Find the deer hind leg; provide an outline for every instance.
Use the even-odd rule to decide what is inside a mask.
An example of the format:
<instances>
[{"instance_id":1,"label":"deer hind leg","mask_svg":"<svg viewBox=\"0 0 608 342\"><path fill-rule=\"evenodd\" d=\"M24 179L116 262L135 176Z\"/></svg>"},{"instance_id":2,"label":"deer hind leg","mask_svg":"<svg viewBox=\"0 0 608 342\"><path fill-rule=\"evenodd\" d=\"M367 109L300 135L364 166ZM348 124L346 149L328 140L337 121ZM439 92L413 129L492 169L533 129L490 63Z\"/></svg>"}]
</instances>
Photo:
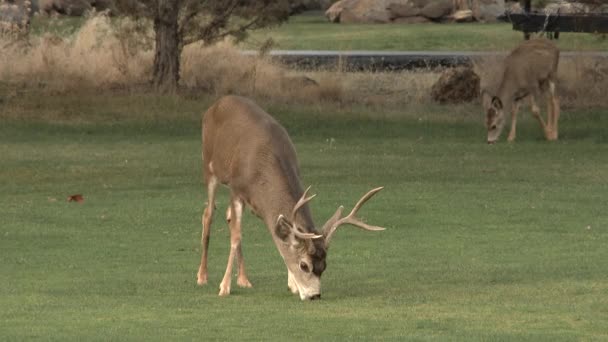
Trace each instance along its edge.
<instances>
[{"instance_id":1,"label":"deer hind leg","mask_svg":"<svg viewBox=\"0 0 608 342\"><path fill-rule=\"evenodd\" d=\"M220 285L220 289L219 296L225 296L230 294L232 269L235 259L238 263L239 271L239 285L243 284L243 286L251 285L247 279L244 267L241 248L241 222L244 202L239 198L234 195L231 200L231 208L229 212L230 239L231 245L227 266L223 279Z\"/></svg>"},{"instance_id":2,"label":"deer hind leg","mask_svg":"<svg viewBox=\"0 0 608 342\"><path fill-rule=\"evenodd\" d=\"M244 263L244 259L242 251L241 243L239 240L239 244L237 250L236 259L238 267L237 285L241 287L251 288L253 286L248 279L246 272ZM226 212L226 221L230 224L233 218L231 206L229 206ZM240 231L240 226L239 229Z\"/></svg>"},{"instance_id":3,"label":"deer hind leg","mask_svg":"<svg viewBox=\"0 0 608 342\"><path fill-rule=\"evenodd\" d=\"M511 126L509 134L507 139L510 142L514 141L516 136L516 128L517 116L519 109L520 105L520 101L516 101L513 105L513 106L511 114Z\"/></svg>"},{"instance_id":4,"label":"deer hind leg","mask_svg":"<svg viewBox=\"0 0 608 342\"><path fill-rule=\"evenodd\" d=\"M548 106L549 124L551 131L551 133L547 140L558 140L558 124L560 113L560 107L559 100L557 97L556 92L555 83L549 80L549 94L547 102L548 102Z\"/></svg>"},{"instance_id":5,"label":"deer hind leg","mask_svg":"<svg viewBox=\"0 0 608 342\"><path fill-rule=\"evenodd\" d=\"M550 132L550 127L548 127L540 113L540 108L536 102L536 96L532 95L530 95L530 97L531 109L534 116L539 122L540 125L543 130L546 139L549 140Z\"/></svg>"},{"instance_id":6,"label":"deer hind leg","mask_svg":"<svg viewBox=\"0 0 608 342\"><path fill-rule=\"evenodd\" d=\"M213 218L213 213L215 206L215 194L218 184L217 178L213 176L210 176L207 182L208 194L208 200L202 216L202 233L201 244L202 250L201 261L197 276L197 285L203 285L207 283L207 272L208 250L210 234L210 229Z\"/></svg>"}]
</instances>

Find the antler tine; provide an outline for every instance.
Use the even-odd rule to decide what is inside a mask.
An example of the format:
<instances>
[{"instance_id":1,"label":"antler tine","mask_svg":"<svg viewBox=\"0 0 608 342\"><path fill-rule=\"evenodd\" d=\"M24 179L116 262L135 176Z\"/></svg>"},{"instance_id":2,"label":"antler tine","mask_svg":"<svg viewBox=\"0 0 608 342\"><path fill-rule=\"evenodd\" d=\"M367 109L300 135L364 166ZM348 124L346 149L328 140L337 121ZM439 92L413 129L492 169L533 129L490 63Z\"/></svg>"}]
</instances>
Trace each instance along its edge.
<instances>
[{"instance_id":1,"label":"antler tine","mask_svg":"<svg viewBox=\"0 0 608 342\"><path fill-rule=\"evenodd\" d=\"M364 203L372 197L378 192L382 190L385 187L379 187L371 190L362 197L356 204L347 217L350 217L354 215L361 207Z\"/></svg>"},{"instance_id":2,"label":"antler tine","mask_svg":"<svg viewBox=\"0 0 608 342\"><path fill-rule=\"evenodd\" d=\"M297 212L302 206L311 200L317 195L315 194L314 194L308 197L306 197L308 191L310 190L311 186L309 186L304 192L301 197L295 205L292 212L291 218L291 222L295 225L296 220L295 222Z\"/></svg>"},{"instance_id":3,"label":"antler tine","mask_svg":"<svg viewBox=\"0 0 608 342\"><path fill-rule=\"evenodd\" d=\"M374 231L378 231L385 230L385 228L377 226L370 225L362 221L355 216L358 211L363 205L367 201L372 197L378 192L383 189L383 187L379 187L371 190L362 197L356 204L348 215L342 218L338 219L341 212L342 207L338 209L335 215L328 221L324 227L325 242L326 246L329 246L329 243L333 234L338 227L345 224L350 224L357 227L365 230ZM332 224L331 221L335 221Z\"/></svg>"},{"instance_id":4,"label":"antler tine","mask_svg":"<svg viewBox=\"0 0 608 342\"><path fill-rule=\"evenodd\" d=\"M278 216L277 222L278 224L282 224L288 227L293 233L296 237L303 239L316 239L321 238L324 236L312 233L306 233L300 232L294 224L291 224L282 214Z\"/></svg>"},{"instance_id":5,"label":"antler tine","mask_svg":"<svg viewBox=\"0 0 608 342\"><path fill-rule=\"evenodd\" d=\"M332 217L329 218L323 226L322 229L323 234L326 235L330 228L341 218L342 212L344 208L343 206L339 206L337 210Z\"/></svg>"}]
</instances>

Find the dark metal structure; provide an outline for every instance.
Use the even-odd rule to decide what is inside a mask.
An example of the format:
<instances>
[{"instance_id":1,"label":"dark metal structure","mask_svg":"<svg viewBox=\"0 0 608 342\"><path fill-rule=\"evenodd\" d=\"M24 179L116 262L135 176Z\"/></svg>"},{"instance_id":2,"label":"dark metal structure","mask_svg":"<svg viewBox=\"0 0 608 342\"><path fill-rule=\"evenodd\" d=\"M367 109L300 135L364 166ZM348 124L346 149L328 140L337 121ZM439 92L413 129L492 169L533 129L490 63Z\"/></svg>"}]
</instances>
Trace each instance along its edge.
<instances>
[{"instance_id":1,"label":"dark metal structure","mask_svg":"<svg viewBox=\"0 0 608 342\"><path fill-rule=\"evenodd\" d=\"M523 13L506 13L498 18L500 20L512 23L514 30L522 31L527 40L531 33L546 32L550 38L559 39L559 32L575 32L598 33L608 33L608 14L596 13L576 13L562 14L558 12L549 14L531 10L531 0L525 0L524 5Z\"/></svg>"},{"instance_id":2,"label":"dark metal structure","mask_svg":"<svg viewBox=\"0 0 608 342\"><path fill-rule=\"evenodd\" d=\"M324 50L320 51L308 50L273 50L267 53L271 59L279 61L286 66L300 70L316 70L323 69L334 70L338 69L346 71L391 71L417 69L447 68L461 66L471 66L474 60L489 57L504 57L509 52L488 52L454 51L445 52L433 51L330 51ZM596 60L608 61L608 52L565 51L560 54L561 59L577 58L583 56ZM252 50L241 52L248 56L256 56L260 52Z\"/></svg>"}]
</instances>

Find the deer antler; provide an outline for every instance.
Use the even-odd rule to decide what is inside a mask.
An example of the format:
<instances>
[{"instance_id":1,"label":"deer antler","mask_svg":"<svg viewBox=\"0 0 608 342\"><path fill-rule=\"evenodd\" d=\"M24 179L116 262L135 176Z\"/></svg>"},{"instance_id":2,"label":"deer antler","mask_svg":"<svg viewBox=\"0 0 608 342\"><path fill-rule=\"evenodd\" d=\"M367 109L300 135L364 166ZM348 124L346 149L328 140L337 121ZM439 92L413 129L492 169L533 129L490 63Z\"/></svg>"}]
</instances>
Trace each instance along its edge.
<instances>
[{"instance_id":1,"label":"deer antler","mask_svg":"<svg viewBox=\"0 0 608 342\"><path fill-rule=\"evenodd\" d=\"M325 245L328 247L332 236L338 227L345 224L350 224L359 228L371 231L375 231L386 230L382 227L369 225L359 219L355 215L362 206L367 201L378 192L384 188L382 186L371 190L362 197L347 216L340 218L343 208L341 205L334 215L327 221L323 227L323 234L325 237Z\"/></svg>"},{"instance_id":2,"label":"deer antler","mask_svg":"<svg viewBox=\"0 0 608 342\"><path fill-rule=\"evenodd\" d=\"M304 192L301 197L295 205L292 211L291 218L291 223L282 215L278 216L278 221L290 227L294 235L299 238L304 239L314 239L321 238L324 236L313 233L306 233L302 232L297 228L296 221L296 217L298 210L302 208L302 207L316 196L316 194L307 197L307 192L311 189L310 185Z\"/></svg>"},{"instance_id":3,"label":"deer antler","mask_svg":"<svg viewBox=\"0 0 608 342\"><path fill-rule=\"evenodd\" d=\"M295 225L296 220L296 215L299 209L316 196L316 194L306 197L307 193L310 189L310 185L304 192L301 197L295 205L292 212L291 218L291 222Z\"/></svg>"},{"instance_id":4,"label":"deer antler","mask_svg":"<svg viewBox=\"0 0 608 342\"><path fill-rule=\"evenodd\" d=\"M295 236L301 239L313 239L322 238L323 236L324 235L319 235L312 233L304 233L299 231L295 225L295 224L290 223L283 215L279 215L278 220L277 218L277 223L281 224L287 227L292 231Z\"/></svg>"}]
</instances>

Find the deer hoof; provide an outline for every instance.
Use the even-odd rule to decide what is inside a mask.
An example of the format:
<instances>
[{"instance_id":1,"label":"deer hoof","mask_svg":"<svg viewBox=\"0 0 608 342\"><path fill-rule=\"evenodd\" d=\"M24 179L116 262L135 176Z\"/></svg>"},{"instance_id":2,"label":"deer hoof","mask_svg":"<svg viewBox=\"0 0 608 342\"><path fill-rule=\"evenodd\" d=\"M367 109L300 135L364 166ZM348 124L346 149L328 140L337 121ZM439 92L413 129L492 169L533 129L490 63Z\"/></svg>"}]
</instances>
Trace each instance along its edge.
<instances>
[{"instance_id":1,"label":"deer hoof","mask_svg":"<svg viewBox=\"0 0 608 342\"><path fill-rule=\"evenodd\" d=\"M554 141L554 140L558 140L558 132L556 131L551 131L549 137L548 141L549 140Z\"/></svg>"},{"instance_id":2,"label":"deer hoof","mask_svg":"<svg viewBox=\"0 0 608 342\"><path fill-rule=\"evenodd\" d=\"M246 288L252 288L252 284L250 283L248 279L237 279L237 284L239 287Z\"/></svg>"},{"instance_id":3,"label":"deer hoof","mask_svg":"<svg viewBox=\"0 0 608 342\"><path fill-rule=\"evenodd\" d=\"M197 278L197 285L201 286L207 284L207 277L205 276L198 275Z\"/></svg>"},{"instance_id":4,"label":"deer hoof","mask_svg":"<svg viewBox=\"0 0 608 342\"><path fill-rule=\"evenodd\" d=\"M220 286L219 296L220 296L224 297L229 295L230 293L230 287L225 287L221 285Z\"/></svg>"}]
</instances>

